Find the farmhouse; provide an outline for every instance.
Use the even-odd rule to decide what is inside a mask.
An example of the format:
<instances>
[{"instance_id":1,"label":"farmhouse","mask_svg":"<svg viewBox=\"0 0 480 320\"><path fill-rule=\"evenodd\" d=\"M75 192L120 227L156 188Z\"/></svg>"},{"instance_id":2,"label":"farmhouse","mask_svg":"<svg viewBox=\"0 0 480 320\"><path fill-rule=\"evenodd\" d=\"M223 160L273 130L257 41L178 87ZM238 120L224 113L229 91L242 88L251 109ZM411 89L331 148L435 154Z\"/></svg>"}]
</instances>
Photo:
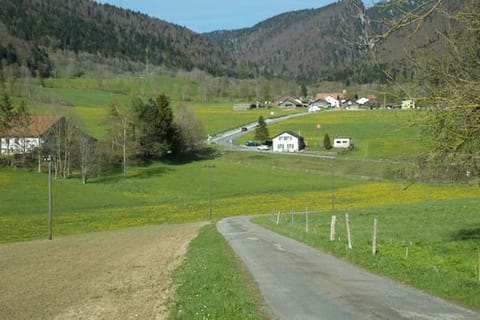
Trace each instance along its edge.
<instances>
[{"instance_id":1,"label":"farmhouse","mask_svg":"<svg viewBox=\"0 0 480 320\"><path fill-rule=\"evenodd\" d=\"M414 109L415 107L415 101L412 99L406 99L408 100L403 100L401 104L401 109Z\"/></svg>"},{"instance_id":2,"label":"farmhouse","mask_svg":"<svg viewBox=\"0 0 480 320\"><path fill-rule=\"evenodd\" d=\"M353 148L352 138L348 137L335 137L334 140L333 146L334 148L343 149L349 149Z\"/></svg>"},{"instance_id":3,"label":"farmhouse","mask_svg":"<svg viewBox=\"0 0 480 320\"><path fill-rule=\"evenodd\" d=\"M291 97L282 97L284 98L279 99L278 104L279 107L286 108L291 108L302 107L303 105L302 101L298 99Z\"/></svg>"},{"instance_id":4,"label":"farmhouse","mask_svg":"<svg viewBox=\"0 0 480 320\"><path fill-rule=\"evenodd\" d=\"M316 100L311 103L308 108L308 112L315 112L323 110L328 109L330 108L330 104L326 101L322 99L318 99L320 100Z\"/></svg>"},{"instance_id":5,"label":"farmhouse","mask_svg":"<svg viewBox=\"0 0 480 320\"><path fill-rule=\"evenodd\" d=\"M17 126L12 128L0 137L0 154L14 155L19 154L31 153L43 145L49 133L61 123L65 122L65 117L47 116L31 116L28 126L22 127Z\"/></svg>"},{"instance_id":6,"label":"farmhouse","mask_svg":"<svg viewBox=\"0 0 480 320\"><path fill-rule=\"evenodd\" d=\"M249 104L236 104L233 106L233 110L236 111L242 111L249 110L251 109L251 105Z\"/></svg>"},{"instance_id":7,"label":"farmhouse","mask_svg":"<svg viewBox=\"0 0 480 320\"><path fill-rule=\"evenodd\" d=\"M345 93L341 92L343 93L317 93L315 99L316 100L323 100L327 101L332 108L339 108L342 102L342 99L346 98L345 97Z\"/></svg>"},{"instance_id":8,"label":"farmhouse","mask_svg":"<svg viewBox=\"0 0 480 320\"><path fill-rule=\"evenodd\" d=\"M285 131L273 137L272 142L273 142L272 146L273 146L272 150L275 152L298 152L305 149L306 144L303 137L294 133L289 131Z\"/></svg>"}]
</instances>

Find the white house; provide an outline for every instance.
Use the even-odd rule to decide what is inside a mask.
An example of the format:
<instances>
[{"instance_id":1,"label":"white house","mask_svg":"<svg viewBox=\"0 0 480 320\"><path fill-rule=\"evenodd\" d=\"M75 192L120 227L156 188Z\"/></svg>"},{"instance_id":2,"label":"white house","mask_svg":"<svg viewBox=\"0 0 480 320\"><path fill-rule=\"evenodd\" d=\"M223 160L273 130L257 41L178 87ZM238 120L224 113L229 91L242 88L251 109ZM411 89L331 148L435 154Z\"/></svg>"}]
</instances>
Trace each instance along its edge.
<instances>
[{"instance_id":1,"label":"white house","mask_svg":"<svg viewBox=\"0 0 480 320\"><path fill-rule=\"evenodd\" d=\"M401 104L401 109L415 109L416 105L415 107L415 101L413 99L409 99L407 100L403 100Z\"/></svg>"},{"instance_id":2,"label":"white house","mask_svg":"<svg viewBox=\"0 0 480 320\"><path fill-rule=\"evenodd\" d=\"M355 102L360 105L364 105L368 103L371 100L368 98L363 97L359 99Z\"/></svg>"},{"instance_id":3,"label":"white house","mask_svg":"<svg viewBox=\"0 0 480 320\"><path fill-rule=\"evenodd\" d=\"M348 137L334 137L333 146L334 148L345 149L349 149L353 147L352 138Z\"/></svg>"},{"instance_id":4,"label":"white house","mask_svg":"<svg viewBox=\"0 0 480 320\"><path fill-rule=\"evenodd\" d=\"M285 131L275 136L272 140L273 144L272 150L275 152L298 152L305 149L305 145L304 138L301 136L289 131Z\"/></svg>"},{"instance_id":5,"label":"white house","mask_svg":"<svg viewBox=\"0 0 480 320\"><path fill-rule=\"evenodd\" d=\"M318 99L320 100L316 100L309 104L308 111L309 112L315 112L323 110L328 109L330 108L330 104L326 101L322 99Z\"/></svg>"},{"instance_id":6,"label":"white house","mask_svg":"<svg viewBox=\"0 0 480 320\"><path fill-rule=\"evenodd\" d=\"M61 121L65 121L65 117L45 116L32 116L29 125L24 128L20 128L16 127L11 129L0 137L0 154L6 154L10 155L19 154L30 153L39 147L44 143L45 136L49 130Z\"/></svg>"}]
</instances>

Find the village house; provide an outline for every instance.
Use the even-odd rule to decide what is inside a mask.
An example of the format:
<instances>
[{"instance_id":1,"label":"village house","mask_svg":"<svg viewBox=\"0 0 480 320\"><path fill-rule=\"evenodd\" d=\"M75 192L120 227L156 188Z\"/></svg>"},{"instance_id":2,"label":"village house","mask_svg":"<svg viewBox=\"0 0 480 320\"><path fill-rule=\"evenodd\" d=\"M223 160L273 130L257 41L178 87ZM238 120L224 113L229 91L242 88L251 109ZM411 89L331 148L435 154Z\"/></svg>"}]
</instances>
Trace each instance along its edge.
<instances>
[{"instance_id":1,"label":"village house","mask_svg":"<svg viewBox=\"0 0 480 320\"><path fill-rule=\"evenodd\" d=\"M14 127L9 130L0 137L0 154L13 155L31 153L41 147L44 143L46 138L51 130L60 123L65 121L65 117L51 116L31 116L29 125L23 128L21 127Z\"/></svg>"},{"instance_id":2,"label":"village house","mask_svg":"<svg viewBox=\"0 0 480 320\"><path fill-rule=\"evenodd\" d=\"M408 100L403 100L401 104L401 109L414 109L415 107L415 101L412 99L406 99Z\"/></svg>"},{"instance_id":3,"label":"village house","mask_svg":"<svg viewBox=\"0 0 480 320\"><path fill-rule=\"evenodd\" d=\"M315 97L315 101L320 100L324 100L328 102L331 108L340 108L341 104L342 104L344 99L345 99L345 93L341 92L343 93L317 93Z\"/></svg>"},{"instance_id":4,"label":"village house","mask_svg":"<svg viewBox=\"0 0 480 320\"><path fill-rule=\"evenodd\" d=\"M288 131L285 131L277 135L272 138L272 150L275 152L298 152L305 149L306 144L303 137L292 132Z\"/></svg>"},{"instance_id":5,"label":"village house","mask_svg":"<svg viewBox=\"0 0 480 320\"><path fill-rule=\"evenodd\" d=\"M288 97L283 97L278 100L278 106L282 108L291 108L302 107L303 105L302 101L299 99L292 97Z\"/></svg>"},{"instance_id":6,"label":"village house","mask_svg":"<svg viewBox=\"0 0 480 320\"><path fill-rule=\"evenodd\" d=\"M333 146L333 148L342 149L352 149L353 147L352 138L350 137L334 137Z\"/></svg>"},{"instance_id":7,"label":"village house","mask_svg":"<svg viewBox=\"0 0 480 320\"><path fill-rule=\"evenodd\" d=\"M330 104L326 101L322 99L318 99L320 100L316 100L309 104L308 108L308 112L315 112L328 109L330 108Z\"/></svg>"}]
</instances>

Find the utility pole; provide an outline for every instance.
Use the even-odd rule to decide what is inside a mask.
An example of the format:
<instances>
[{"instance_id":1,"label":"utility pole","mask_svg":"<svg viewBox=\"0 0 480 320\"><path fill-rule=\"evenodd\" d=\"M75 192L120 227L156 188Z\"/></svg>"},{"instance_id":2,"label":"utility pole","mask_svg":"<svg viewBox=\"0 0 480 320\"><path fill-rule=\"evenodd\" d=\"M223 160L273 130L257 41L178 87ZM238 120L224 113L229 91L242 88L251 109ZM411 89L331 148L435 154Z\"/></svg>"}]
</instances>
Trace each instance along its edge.
<instances>
[{"instance_id":1,"label":"utility pole","mask_svg":"<svg viewBox=\"0 0 480 320\"><path fill-rule=\"evenodd\" d=\"M50 155L46 157L44 157L44 161L48 161L48 204L49 208L48 219L48 239L52 241L53 229L53 204L52 183L52 156Z\"/></svg>"}]
</instances>

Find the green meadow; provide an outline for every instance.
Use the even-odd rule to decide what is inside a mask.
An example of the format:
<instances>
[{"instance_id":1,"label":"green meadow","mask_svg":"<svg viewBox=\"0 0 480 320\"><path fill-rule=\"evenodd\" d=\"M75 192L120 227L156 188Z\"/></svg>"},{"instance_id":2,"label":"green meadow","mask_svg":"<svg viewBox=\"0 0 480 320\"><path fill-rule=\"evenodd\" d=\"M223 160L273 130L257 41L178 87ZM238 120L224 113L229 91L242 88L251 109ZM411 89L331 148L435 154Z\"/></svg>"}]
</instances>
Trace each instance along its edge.
<instances>
[{"instance_id":1,"label":"green meadow","mask_svg":"<svg viewBox=\"0 0 480 320\"><path fill-rule=\"evenodd\" d=\"M245 101L231 101L221 97L211 98L205 102L197 83L180 79L163 76L154 76L143 79L131 76L130 77L104 78L47 79L41 84L31 84L28 90L22 85L18 91L22 92L14 99L17 101L24 100L34 114L60 114L75 118L87 132L99 138L104 134L103 122L113 101L122 107L129 108L130 104L134 97L145 99L164 93L169 96L173 109L182 106L190 107L203 124L205 133L211 135L257 121L260 116L266 118L271 117L271 111L275 117L292 113L299 112L298 110L266 109L260 109L245 111L233 111L233 105L237 103L245 103ZM190 94L191 98L184 100L183 93L186 89Z\"/></svg>"},{"instance_id":2,"label":"green meadow","mask_svg":"<svg viewBox=\"0 0 480 320\"><path fill-rule=\"evenodd\" d=\"M426 150L427 141L413 124L418 116L416 112L401 110L370 110L368 111L345 111L323 112L314 113L308 116L296 118L288 121L270 125L269 132L273 136L283 131L291 131L304 137L307 144L307 151L324 151L324 137L327 133L332 141L334 137L351 137L355 146L354 150L343 156L348 158L378 160L384 159L395 160L409 158ZM253 139L253 133L248 137Z\"/></svg>"},{"instance_id":3,"label":"green meadow","mask_svg":"<svg viewBox=\"0 0 480 320\"><path fill-rule=\"evenodd\" d=\"M271 136L286 130L300 133L308 143L307 152L301 155L285 155L255 152L231 152L214 145L214 157L173 159L130 168L126 178L119 172L112 172L90 179L86 186L76 176L66 180L53 180L53 237L154 224L176 223L209 220L211 208L213 221L232 215L265 214L265 225L370 269L474 308L479 308L479 260L480 190L477 185L459 184L423 184L394 179L396 170L411 163L413 156L428 151L428 141L412 123L418 118L415 111L372 110L368 111L319 112L268 126ZM34 113L71 115L77 118L88 132L101 138L104 131L102 124L112 100L127 108L133 96L149 97L164 92L171 97L173 108L185 105L191 107L204 125L205 134L213 134L256 121L259 116L269 117L272 110L276 116L298 111L267 109L247 111L232 111L236 102L219 98L203 102L198 85L188 81L163 77L144 80L126 77L115 79L94 79L90 78L45 80L44 86L34 85L29 96L15 96L15 102L24 98ZM0 168L0 243L44 239L48 237L48 199L47 174L23 169ZM331 243L325 240L332 207L341 218L347 211L351 214L355 250L346 251L343 231L339 228L338 241ZM356 148L349 152L326 152L323 148L323 136L352 136ZM379 254L375 257L368 253L371 234L371 224L374 217L380 219ZM306 235L301 219L295 219L296 224L288 225L287 213L307 211L312 214L311 231ZM282 213L282 224L272 224L271 213ZM182 101L182 93L187 86L192 96L191 101ZM252 131L235 142L241 144L254 137ZM336 155L336 160L324 159L321 155ZM207 243L212 240L201 237Z\"/></svg>"},{"instance_id":4,"label":"green meadow","mask_svg":"<svg viewBox=\"0 0 480 320\"><path fill-rule=\"evenodd\" d=\"M401 282L474 309L480 310L480 218L478 214L480 210L480 198L439 200L427 200L416 203L400 205L374 206L367 208L354 208L346 210L327 211L308 215L308 233L306 229L306 218L304 214L299 214L292 217L290 212L283 212L277 222L277 217L260 218L255 220L264 226L285 235L299 240L365 268L397 280ZM331 215L337 215L336 241L329 241ZM377 247L377 255L372 255L373 229L374 218L378 220ZM347 249L347 237L345 216L348 212L350 221L352 245L352 250Z\"/></svg>"}]
</instances>

